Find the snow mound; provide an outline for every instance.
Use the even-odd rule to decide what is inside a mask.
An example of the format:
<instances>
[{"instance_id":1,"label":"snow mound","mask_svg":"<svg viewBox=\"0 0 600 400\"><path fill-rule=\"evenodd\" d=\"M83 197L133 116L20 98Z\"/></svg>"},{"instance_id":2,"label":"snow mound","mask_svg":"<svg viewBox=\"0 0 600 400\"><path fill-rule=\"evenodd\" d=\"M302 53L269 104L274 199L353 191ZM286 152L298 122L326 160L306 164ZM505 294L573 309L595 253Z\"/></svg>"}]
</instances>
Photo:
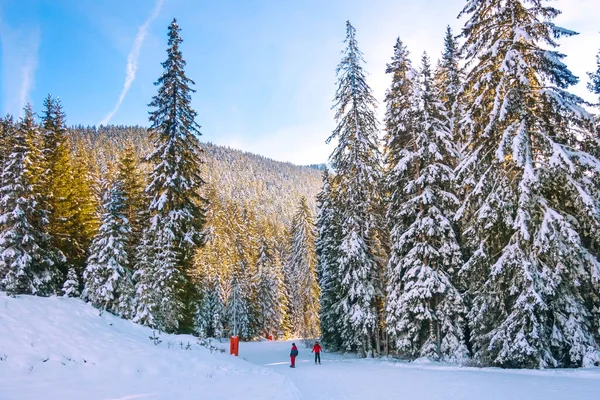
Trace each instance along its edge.
<instances>
[{"instance_id":1,"label":"snow mound","mask_svg":"<svg viewBox=\"0 0 600 400\"><path fill-rule=\"evenodd\" d=\"M421 365L429 365L440 364L436 362L427 357L421 357L412 361L412 364Z\"/></svg>"},{"instance_id":2,"label":"snow mound","mask_svg":"<svg viewBox=\"0 0 600 400\"><path fill-rule=\"evenodd\" d=\"M47 298L28 296L9 297L0 291L0 400L53 399L101 400L142 399L297 399L297 391L287 378L261 367L252 365L241 359L217 352L212 352L197 344L196 337L185 335L167 335L99 311L78 299L53 297ZM225 349L228 343L216 344Z\"/></svg>"}]
</instances>

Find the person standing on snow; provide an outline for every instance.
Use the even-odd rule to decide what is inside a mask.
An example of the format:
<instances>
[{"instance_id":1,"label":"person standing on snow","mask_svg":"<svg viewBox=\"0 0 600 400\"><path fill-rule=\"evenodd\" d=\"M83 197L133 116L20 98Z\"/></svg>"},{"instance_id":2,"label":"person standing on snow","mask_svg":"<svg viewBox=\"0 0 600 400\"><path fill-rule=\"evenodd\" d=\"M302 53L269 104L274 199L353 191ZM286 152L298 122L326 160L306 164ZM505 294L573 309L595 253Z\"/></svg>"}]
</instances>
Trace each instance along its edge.
<instances>
[{"instance_id":1,"label":"person standing on snow","mask_svg":"<svg viewBox=\"0 0 600 400\"><path fill-rule=\"evenodd\" d=\"M298 355L298 350L295 344L296 343L292 343L292 346L290 354L291 363L290 367L293 368L295 368L295 360Z\"/></svg>"},{"instance_id":2,"label":"person standing on snow","mask_svg":"<svg viewBox=\"0 0 600 400\"><path fill-rule=\"evenodd\" d=\"M318 364L321 364L320 352L322 351L322 348L317 341L315 344L311 352L314 352L315 356L315 363L316 365L318 360Z\"/></svg>"}]
</instances>

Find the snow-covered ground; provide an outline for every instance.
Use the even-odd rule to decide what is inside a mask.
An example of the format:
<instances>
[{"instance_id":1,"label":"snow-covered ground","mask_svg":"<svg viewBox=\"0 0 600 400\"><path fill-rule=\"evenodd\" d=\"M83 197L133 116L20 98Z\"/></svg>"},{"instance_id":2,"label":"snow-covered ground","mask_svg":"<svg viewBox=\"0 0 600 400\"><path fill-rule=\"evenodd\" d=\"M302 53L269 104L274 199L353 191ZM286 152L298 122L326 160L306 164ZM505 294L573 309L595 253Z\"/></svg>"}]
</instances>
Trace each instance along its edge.
<instances>
[{"instance_id":1,"label":"snow-covered ground","mask_svg":"<svg viewBox=\"0 0 600 400\"><path fill-rule=\"evenodd\" d=\"M22 296L11 298L0 292L0 400L109 400L150 399L154 400L221 399L298 399L296 389L281 375L271 370L253 365L226 354L215 354L195 344L196 339L191 336L160 335L161 343L157 346L148 338L154 334L152 330L115 317L105 312L101 317L97 310L77 299ZM191 350L182 350L180 343L187 345L188 340L193 345Z\"/></svg>"},{"instance_id":2,"label":"snow-covered ground","mask_svg":"<svg viewBox=\"0 0 600 400\"><path fill-rule=\"evenodd\" d=\"M359 360L354 357L323 353L322 365L314 365L310 349L306 349L301 341L296 341L300 351L296 369L289 368L289 350L292 342L272 342L240 343L240 358L210 352L194 344L197 340L190 336L160 335L161 343L157 346L148 338L154 333L150 329L104 314L76 299L30 297L9 298L0 292L0 400L118 400L141 399L155 400L220 399L345 399L470 400L510 399L537 400L592 400L600 398L600 368L572 370L525 371L467 368L431 363L403 363L381 360ZM192 343L192 350L181 349L180 343Z\"/></svg>"},{"instance_id":3,"label":"snow-covered ground","mask_svg":"<svg viewBox=\"0 0 600 400\"><path fill-rule=\"evenodd\" d=\"M569 370L505 370L493 368L466 368L429 362L405 363L372 359L363 359L327 353L322 354L322 365L315 365L313 356L300 340L295 342L300 352L295 369L289 368L289 350L292 342L265 343L240 343L239 356L253 363L265 366L274 371L288 377L298 390L302 399L318 400L323 399L376 399L440 400L600 400L600 368Z\"/></svg>"}]
</instances>

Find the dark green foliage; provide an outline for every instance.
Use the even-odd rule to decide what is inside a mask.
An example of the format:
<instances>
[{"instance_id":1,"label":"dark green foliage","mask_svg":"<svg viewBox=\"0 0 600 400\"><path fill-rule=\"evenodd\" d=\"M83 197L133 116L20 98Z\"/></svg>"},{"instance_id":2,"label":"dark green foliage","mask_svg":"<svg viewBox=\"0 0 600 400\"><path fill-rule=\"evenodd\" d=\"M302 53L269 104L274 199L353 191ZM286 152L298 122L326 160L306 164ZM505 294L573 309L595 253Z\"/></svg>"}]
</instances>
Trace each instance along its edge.
<instances>
[{"instance_id":1,"label":"dark green foliage","mask_svg":"<svg viewBox=\"0 0 600 400\"><path fill-rule=\"evenodd\" d=\"M164 71L156 83L158 91L149 105L154 110L150 112L151 132L154 142L154 149L147 159L153 166L146 192L150 198L149 213L148 239L153 246L154 258L148 261L153 277L160 282L152 287L139 286L137 291L152 290L160 301L147 305L150 312L154 313L157 326L168 331L189 332L193 329L197 294L190 277L193 257L201 242L201 232L204 221L204 201L199 192L204 182L200 176L201 150L198 138L200 134L198 125L195 121L196 113L190 106L193 81L185 75L185 65L180 48L182 41L179 35L180 28L174 19L169 27L168 38L167 60L162 64Z\"/></svg>"}]
</instances>

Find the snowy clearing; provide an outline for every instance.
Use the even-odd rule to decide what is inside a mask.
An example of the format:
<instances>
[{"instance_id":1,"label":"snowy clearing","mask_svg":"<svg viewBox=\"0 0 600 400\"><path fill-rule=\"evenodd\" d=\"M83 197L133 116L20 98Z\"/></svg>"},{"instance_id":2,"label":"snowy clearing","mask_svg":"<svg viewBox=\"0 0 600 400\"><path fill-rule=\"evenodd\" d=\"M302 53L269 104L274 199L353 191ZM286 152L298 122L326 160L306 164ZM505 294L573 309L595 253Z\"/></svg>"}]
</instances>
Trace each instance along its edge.
<instances>
[{"instance_id":1,"label":"snowy clearing","mask_svg":"<svg viewBox=\"0 0 600 400\"><path fill-rule=\"evenodd\" d=\"M463 368L427 362L411 364L324 353L321 366L314 365L312 355L300 340L295 341L300 351L296 369L289 368L289 350L292 342L260 342L240 344L240 358L213 353L196 345L193 337L160 334L161 343L157 346L148 338L153 334L152 330L99 311L76 299L23 296L11 299L0 292L0 400L54 400L205 399L361 399L369 398L394 399L492 400L497 399L556 400L590 400L598 398L600 391L600 368L540 371ZM193 344L192 350L181 349L188 341ZM224 341L220 346L228 347Z\"/></svg>"}]
</instances>

